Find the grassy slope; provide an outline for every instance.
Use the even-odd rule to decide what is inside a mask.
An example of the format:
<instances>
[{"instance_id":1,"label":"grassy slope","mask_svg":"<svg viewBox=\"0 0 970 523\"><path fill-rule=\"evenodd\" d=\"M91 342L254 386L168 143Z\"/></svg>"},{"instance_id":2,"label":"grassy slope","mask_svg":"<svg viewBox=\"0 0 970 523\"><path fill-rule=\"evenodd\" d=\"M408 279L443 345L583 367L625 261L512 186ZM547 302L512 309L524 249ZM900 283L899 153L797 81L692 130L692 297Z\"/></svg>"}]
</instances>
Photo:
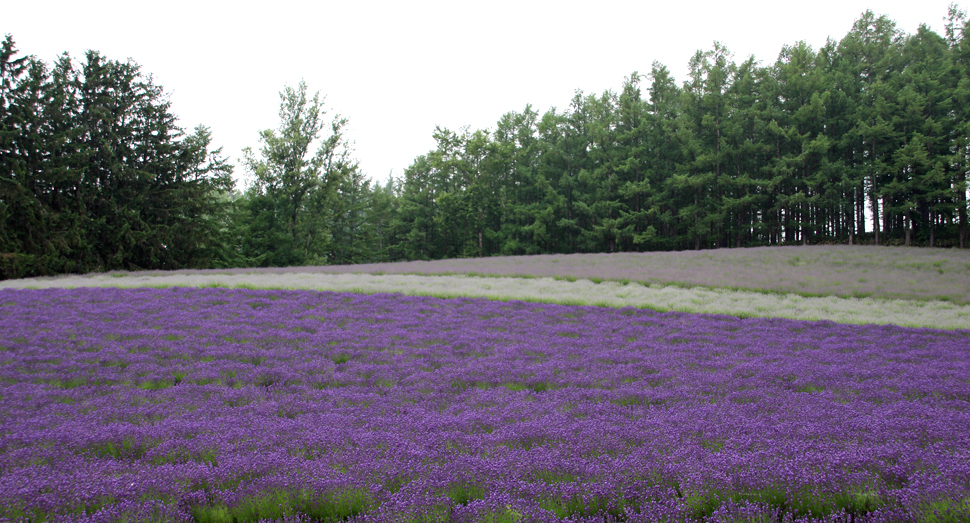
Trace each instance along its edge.
<instances>
[{"instance_id":1,"label":"grassy slope","mask_svg":"<svg viewBox=\"0 0 970 523\"><path fill-rule=\"evenodd\" d=\"M857 324L871 323L970 330L970 251L835 246L719 250L692 252L635 254L590 254L512 257L327 267L123 273L0 282L0 287L93 286L208 286L310 289L371 293L386 292L447 297L466 296L505 300L511 299L581 305L632 306L657 310L832 321ZM623 284L627 281L640 281L647 285ZM852 295L877 298L838 298ZM446 276L418 276L414 274L442 274ZM468 273L490 278L465 277Z\"/></svg>"},{"instance_id":2,"label":"grassy slope","mask_svg":"<svg viewBox=\"0 0 970 523\"><path fill-rule=\"evenodd\" d=\"M917 300L941 300L970 306L970 250L861 246L807 246L803 247L766 247L743 249L640 253L550 255L480 258L337 266L253 269L236 269L228 271L179 271L183 273L240 273L263 272L276 273L299 272L386 274L469 274L483 276L544 277L622 281L690 287L696 286L810 296L866 297Z\"/></svg>"}]
</instances>

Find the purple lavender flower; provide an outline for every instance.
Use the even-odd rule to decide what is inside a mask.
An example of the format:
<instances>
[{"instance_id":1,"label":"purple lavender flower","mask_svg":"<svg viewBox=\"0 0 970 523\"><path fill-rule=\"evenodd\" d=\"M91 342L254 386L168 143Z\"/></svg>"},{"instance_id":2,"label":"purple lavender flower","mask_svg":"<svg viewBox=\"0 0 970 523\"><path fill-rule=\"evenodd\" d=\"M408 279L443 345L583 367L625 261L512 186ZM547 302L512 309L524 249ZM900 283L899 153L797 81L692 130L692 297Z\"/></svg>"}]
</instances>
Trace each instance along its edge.
<instances>
[{"instance_id":1,"label":"purple lavender flower","mask_svg":"<svg viewBox=\"0 0 970 523\"><path fill-rule=\"evenodd\" d=\"M970 514L970 332L711 316L480 300L286 291L207 289L91 289L0 292L0 519L18 521L624 521L960 521Z\"/></svg>"}]
</instances>

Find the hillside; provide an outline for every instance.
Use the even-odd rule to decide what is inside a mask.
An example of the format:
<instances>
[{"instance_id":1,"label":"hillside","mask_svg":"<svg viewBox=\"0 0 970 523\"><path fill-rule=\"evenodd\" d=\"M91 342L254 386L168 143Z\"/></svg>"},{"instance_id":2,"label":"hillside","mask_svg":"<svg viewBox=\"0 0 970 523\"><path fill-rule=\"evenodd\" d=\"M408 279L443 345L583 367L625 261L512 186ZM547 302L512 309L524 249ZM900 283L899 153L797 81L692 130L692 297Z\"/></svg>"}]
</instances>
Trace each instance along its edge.
<instances>
[{"instance_id":1,"label":"hillside","mask_svg":"<svg viewBox=\"0 0 970 523\"><path fill-rule=\"evenodd\" d=\"M970 329L970 257L966 251L921 249L837 246L833 247L790 247L634 254L588 254L467 259L366 265L191 271L116 272L67 277L28 279L0 282L0 288L91 287L212 287L278 289L297 289L364 293L392 293L446 297L482 297L494 300L514 300L573 305L589 305L753 317L770 317L855 324L886 324L947 329Z\"/></svg>"},{"instance_id":2,"label":"hillside","mask_svg":"<svg viewBox=\"0 0 970 523\"><path fill-rule=\"evenodd\" d=\"M198 271L175 271L179 273L336 273L500 276L603 280L691 287L695 286L811 296L865 297L916 300L941 300L963 305L970 304L970 250L836 245L830 246L768 247L690 251L635 253L549 255L473 258L352 265Z\"/></svg>"}]
</instances>

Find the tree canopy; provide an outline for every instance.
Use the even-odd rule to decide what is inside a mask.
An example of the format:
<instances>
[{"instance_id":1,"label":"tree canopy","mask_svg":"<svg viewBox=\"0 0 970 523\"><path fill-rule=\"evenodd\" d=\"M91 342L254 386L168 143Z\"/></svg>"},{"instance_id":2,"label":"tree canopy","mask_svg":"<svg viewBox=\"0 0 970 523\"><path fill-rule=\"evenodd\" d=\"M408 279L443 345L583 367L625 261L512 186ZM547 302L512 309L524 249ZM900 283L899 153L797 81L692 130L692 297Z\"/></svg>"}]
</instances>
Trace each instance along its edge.
<instances>
[{"instance_id":1,"label":"tree canopy","mask_svg":"<svg viewBox=\"0 0 970 523\"><path fill-rule=\"evenodd\" d=\"M226 199L219 196L233 190L232 168L217 150L210 150L211 132L200 126L187 136L177 125L164 92L135 63L110 60L91 50L80 64L64 53L51 68L32 57L20 57L9 34L0 47L0 270L4 277L38 276L66 272L219 266L227 262L222 245Z\"/></svg>"},{"instance_id":2,"label":"tree canopy","mask_svg":"<svg viewBox=\"0 0 970 523\"><path fill-rule=\"evenodd\" d=\"M302 82L295 88L287 86L280 94L280 126L278 130L265 130L260 133L261 146L259 159L250 148L244 149L244 163L252 182L241 202L244 227L242 254L254 266L278 266L326 263L331 252L334 230L333 221L345 217L338 210L337 190L346 188L347 183L361 183L356 161L351 158L349 145L342 134L347 121L338 115L327 125L323 100L318 93L308 100L306 83ZM310 156L310 148L314 143L318 143L317 151ZM321 138L320 132L329 126L329 133Z\"/></svg>"}]
</instances>

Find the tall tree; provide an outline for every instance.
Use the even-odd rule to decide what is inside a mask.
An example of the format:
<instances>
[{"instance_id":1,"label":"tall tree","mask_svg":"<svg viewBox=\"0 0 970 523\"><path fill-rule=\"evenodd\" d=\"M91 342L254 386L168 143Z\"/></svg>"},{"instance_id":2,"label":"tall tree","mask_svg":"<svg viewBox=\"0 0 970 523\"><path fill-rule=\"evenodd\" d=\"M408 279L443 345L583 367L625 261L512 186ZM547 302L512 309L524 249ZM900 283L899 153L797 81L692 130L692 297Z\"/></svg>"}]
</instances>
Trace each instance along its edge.
<instances>
[{"instance_id":1,"label":"tall tree","mask_svg":"<svg viewBox=\"0 0 970 523\"><path fill-rule=\"evenodd\" d=\"M888 213L903 217L905 244L910 245L914 231L927 234L930 247L935 243L936 229L941 223L941 217L952 216L957 210L950 177L951 165L947 158L956 121L952 118L953 106L953 76L949 70L952 66L947 55L947 43L943 38L922 24L916 34L907 37L903 50L903 69L895 79L896 111L893 122L902 142L894 155L895 160L892 184L885 192L889 204Z\"/></svg>"},{"instance_id":2,"label":"tall tree","mask_svg":"<svg viewBox=\"0 0 970 523\"><path fill-rule=\"evenodd\" d=\"M339 185L358 168L344 134L347 120L336 114L328 124L325 120L324 98L317 93L308 99L306 84L302 80L296 88L286 86L280 93L279 130L265 130L260 133L260 158L249 148L244 149L244 164L251 177L251 184L247 192L247 202L251 223L247 237L246 251L256 264L267 266L325 262L332 235L333 210ZM315 142L318 147L311 157L310 150ZM327 136L320 136L325 127L329 127Z\"/></svg>"},{"instance_id":3,"label":"tall tree","mask_svg":"<svg viewBox=\"0 0 970 523\"><path fill-rule=\"evenodd\" d=\"M818 54L803 41L783 49L775 66L781 113L775 122L779 148L776 152L776 175L781 178L782 194L777 197L785 216L786 240L793 241L797 235L804 245L816 234L834 235L831 223L837 214L841 196L835 183L838 171L828 160L831 143L826 133L826 104L830 96L826 89L826 72Z\"/></svg>"},{"instance_id":4,"label":"tall tree","mask_svg":"<svg viewBox=\"0 0 970 523\"><path fill-rule=\"evenodd\" d=\"M951 184L957 214L958 242L960 248L966 247L970 224L968 224L968 186L970 186L970 24L965 13L952 3L948 13L945 36L949 49L948 57L950 64L953 116L954 121L949 146L951 153L948 158L953 167Z\"/></svg>"},{"instance_id":5,"label":"tall tree","mask_svg":"<svg viewBox=\"0 0 970 523\"><path fill-rule=\"evenodd\" d=\"M333 209L332 240L327 258L330 263L343 264L365 263L378 261L377 243L379 243L375 222L381 217L375 210L374 191L371 186L371 181L359 170L355 169L342 179L337 188L337 196L333 201Z\"/></svg>"},{"instance_id":6,"label":"tall tree","mask_svg":"<svg viewBox=\"0 0 970 523\"><path fill-rule=\"evenodd\" d=\"M885 16L877 16L871 11L866 11L855 23L851 31L839 43L840 60L838 65L846 70L843 76L847 81L842 87L854 101L852 117L855 127L846 135L852 142L854 165L862 180L869 197L875 243L880 244L880 231L885 229L883 211L884 203L880 198L882 183L889 174L893 151L899 146L899 136L892 124L893 98L891 78L899 72L903 38L895 23Z\"/></svg>"},{"instance_id":7,"label":"tall tree","mask_svg":"<svg viewBox=\"0 0 970 523\"><path fill-rule=\"evenodd\" d=\"M214 239L219 233L219 221L206 219L224 213L224 194L232 189L231 169L216 151L209 151L211 137L203 127L187 138L171 113L168 97L136 63L112 61L91 50L79 66L65 53L50 70L41 61L13 59L13 41L9 36L2 48L3 79L2 182L0 188L0 250L3 254L3 274L8 277L100 270L208 266L223 254Z\"/></svg>"},{"instance_id":8,"label":"tall tree","mask_svg":"<svg viewBox=\"0 0 970 523\"><path fill-rule=\"evenodd\" d=\"M549 180L539 172L540 144L538 133L539 114L528 105L521 113L513 112L504 114L498 121L489 152L488 168L492 174L489 183L494 184L497 199L494 211L498 217L497 236L498 252L505 255L520 254L536 254L554 249L555 219L555 192Z\"/></svg>"},{"instance_id":9,"label":"tall tree","mask_svg":"<svg viewBox=\"0 0 970 523\"><path fill-rule=\"evenodd\" d=\"M654 62L650 73L651 84L649 90L649 114L647 136L650 165L648 173L648 183L652 190L649 200L649 214L651 221L642 232L634 238L634 243L652 248L667 249L683 248L686 243L686 227L682 227L678 212L679 204L669 182L677 170L677 166L683 164L682 156L677 127L682 109L681 103L684 98L668 69L658 62Z\"/></svg>"},{"instance_id":10,"label":"tall tree","mask_svg":"<svg viewBox=\"0 0 970 523\"><path fill-rule=\"evenodd\" d=\"M725 134L730 118L730 87L736 67L731 60L731 54L720 42L715 42L714 49L706 52L698 51L690 61L690 80L685 82L683 92L684 100L678 134L685 160L677 175L671 178L671 182L683 196L686 204L679 209L682 219L691 220L690 233L695 249L720 245L724 209L722 203L724 176L731 151L726 147Z\"/></svg>"},{"instance_id":11,"label":"tall tree","mask_svg":"<svg viewBox=\"0 0 970 523\"><path fill-rule=\"evenodd\" d=\"M437 217L441 213L437 201L443 191L436 177L434 167L425 154L416 158L414 162L405 170L399 199L400 205L396 218L392 223L395 235L403 245L399 252L406 260L429 260L441 257L439 233L438 227L440 222Z\"/></svg>"}]
</instances>

